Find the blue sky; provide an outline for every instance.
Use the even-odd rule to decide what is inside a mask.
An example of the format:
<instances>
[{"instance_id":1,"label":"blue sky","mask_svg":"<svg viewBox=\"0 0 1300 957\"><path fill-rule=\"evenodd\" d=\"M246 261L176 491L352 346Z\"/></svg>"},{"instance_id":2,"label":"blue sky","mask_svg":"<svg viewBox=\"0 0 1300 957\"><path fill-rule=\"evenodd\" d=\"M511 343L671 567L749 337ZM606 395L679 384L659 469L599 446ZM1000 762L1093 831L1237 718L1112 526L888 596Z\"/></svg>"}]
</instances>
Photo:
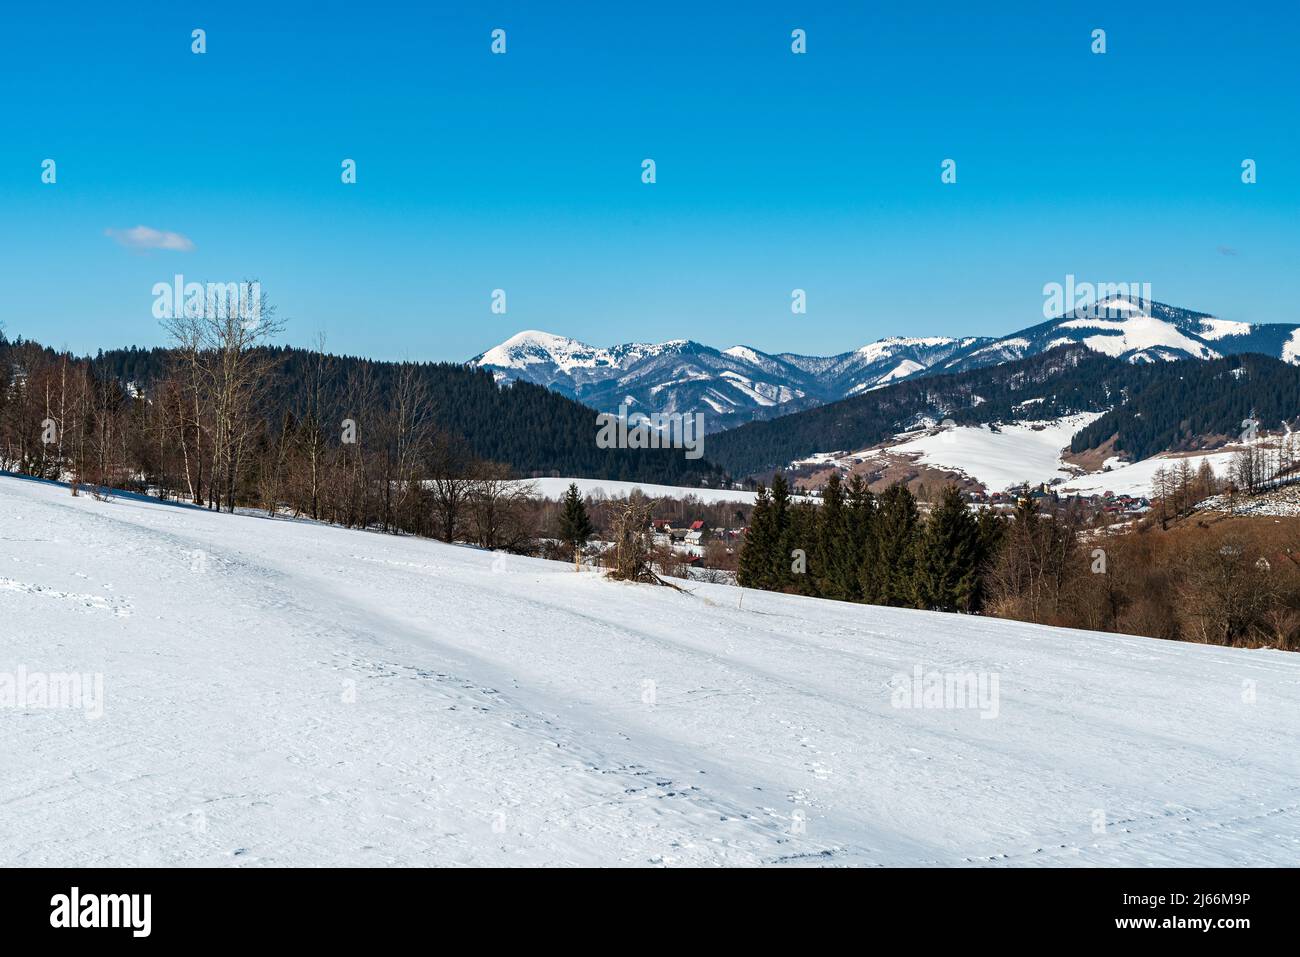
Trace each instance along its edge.
<instances>
[{"instance_id":1,"label":"blue sky","mask_svg":"<svg viewBox=\"0 0 1300 957\"><path fill-rule=\"evenodd\" d=\"M591 4L173 3L13 5L0 32L0 286L6 331L78 350L165 341L151 310L154 282L259 280L288 323L285 340L303 345L325 330L331 350L385 358L464 359L527 327L601 344L686 337L721 347L743 343L767 350L831 354L892 334L1002 334L1041 319L1044 282L1150 282L1154 298L1244 321L1300 321L1293 285L1300 259L1299 15L1294 5L1046 3L966 4ZM107 233L141 226L182 236L190 250L132 248ZM808 314L790 314L791 289L807 290ZM507 54L491 55L491 30L507 30ZM808 53L790 53L790 31L806 29ZM490 313L492 289L506 289L508 314ZM342 159L357 160L358 183L340 183ZM191 29L207 30L207 53L191 54ZM1242 159L1257 160L1258 183L1241 184ZM1090 53L1092 29L1106 29L1107 53ZM939 182L943 159L957 161L957 184ZM40 183L43 159L57 161L57 184ZM641 183L641 161L656 160L658 183Z\"/></svg>"}]
</instances>

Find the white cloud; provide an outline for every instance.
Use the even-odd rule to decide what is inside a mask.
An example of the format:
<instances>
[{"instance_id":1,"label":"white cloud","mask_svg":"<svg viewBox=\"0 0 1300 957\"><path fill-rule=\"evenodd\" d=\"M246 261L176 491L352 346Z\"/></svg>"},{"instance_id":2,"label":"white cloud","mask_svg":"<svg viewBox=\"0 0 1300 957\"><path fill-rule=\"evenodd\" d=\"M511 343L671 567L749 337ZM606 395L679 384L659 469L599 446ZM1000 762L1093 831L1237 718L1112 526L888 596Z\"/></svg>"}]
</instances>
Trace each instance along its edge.
<instances>
[{"instance_id":1,"label":"white cloud","mask_svg":"<svg viewBox=\"0 0 1300 957\"><path fill-rule=\"evenodd\" d=\"M104 232L122 245L134 249L161 249L179 251L191 251L195 244L188 238L178 233L154 229L143 225L138 226L126 230L108 229Z\"/></svg>"}]
</instances>

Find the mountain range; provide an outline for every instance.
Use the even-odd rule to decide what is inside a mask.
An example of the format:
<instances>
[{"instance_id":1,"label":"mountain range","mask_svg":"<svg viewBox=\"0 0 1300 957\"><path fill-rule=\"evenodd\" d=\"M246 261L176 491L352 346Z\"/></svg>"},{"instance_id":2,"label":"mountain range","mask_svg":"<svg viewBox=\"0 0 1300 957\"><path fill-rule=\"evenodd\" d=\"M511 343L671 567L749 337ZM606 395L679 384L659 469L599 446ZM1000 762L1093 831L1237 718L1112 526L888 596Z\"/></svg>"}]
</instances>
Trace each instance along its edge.
<instances>
[{"instance_id":1,"label":"mountain range","mask_svg":"<svg viewBox=\"0 0 1300 957\"><path fill-rule=\"evenodd\" d=\"M1094 352L1134 364L1183 359L1214 359L1241 353L1260 353L1300 366L1300 324L1248 324L1165 304L1113 298L999 337L888 337L834 356L809 356L792 353L770 354L742 344L721 350L686 339L598 348L571 338L538 331L523 331L470 360L470 364L490 371L499 383L522 381L543 385L600 411L615 412L624 404L629 412L704 412L707 431L714 432L835 402L910 378L982 368L1035 356L1064 345L1079 344Z\"/></svg>"}]
</instances>

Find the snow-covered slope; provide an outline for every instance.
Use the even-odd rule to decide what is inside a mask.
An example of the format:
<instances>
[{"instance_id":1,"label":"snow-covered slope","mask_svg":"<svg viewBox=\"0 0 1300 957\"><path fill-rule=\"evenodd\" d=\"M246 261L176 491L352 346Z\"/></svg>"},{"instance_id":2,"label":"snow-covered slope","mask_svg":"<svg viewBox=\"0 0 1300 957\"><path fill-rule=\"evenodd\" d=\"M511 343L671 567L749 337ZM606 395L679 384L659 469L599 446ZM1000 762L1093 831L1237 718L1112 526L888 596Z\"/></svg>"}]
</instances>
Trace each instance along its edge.
<instances>
[{"instance_id":1,"label":"snow-covered slope","mask_svg":"<svg viewBox=\"0 0 1300 957\"><path fill-rule=\"evenodd\" d=\"M993 492L1024 483L1036 483L1063 477L1062 453L1075 433L1100 417L1100 413L1082 413L1060 419L1041 422L1027 421L1005 424L993 429L988 426L960 426L931 431L889 447L891 454L916 454L920 463L964 473Z\"/></svg>"},{"instance_id":2,"label":"snow-covered slope","mask_svg":"<svg viewBox=\"0 0 1300 957\"><path fill-rule=\"evenodd\" d=\"M1300 365L1300 328L1296 328L1289 336L1283 346L1281 356L1282 360L1292 364Z\"/></svg>"},{"instance_id":3,"label":"snow-covered slope","mask_svg":"<svg viewBox=\"0 0 1300 957\"><path fill-rule=\"evenodd\" d=\"M942 336L920 337L891 336L869 344L837 358L820 374L836 397L851 395L922 372L988 340L973 337L955 338Z\"/></svg>"},{"instance_id":4,"label":"snow-covered slope","mask_svg":"<svg viewBox=\"0 0 1300 957\"><path fill-rule=\"evenodd\" d=\"M649 498L666 498L681 499L693 497L708 505L726 502L752 504L756 498L755 492L738 489L706 488L681 486L671 486L631 481L579 478L546 477L519 481L531 488L540 497L556 501L562 500L571 484L577 485L581 496L614 499L627 497L636 491ZM791 498L816 504L821 500L811 496L795 494Z\"/></svg>"},{"instance_id":5,"label":"snow-covered slope","mask_svg":"<svg viewBox=\"0 0 1300 957\"><path fill-rule=\"evenodd\" d=\"M1164 454L1129 463L1115 456L1107 461L1103 469L1087 473L1064 459L1073 435L1099 417L1100 413L1081 413L1056 419L1040 421L1025 420L997 425L932 427L897 436L893 441L850 453L824 453L801 459L795 465L817 465L836 464L847 469L854 461L873 462L899 456L941 470L962 473L992 492L1027 484L1033 485L1061 480L1060 493L1150 496L1156 471L1174 468L1185 458L1193 472L1207 461L1221 479L1229 475L1232 461L1240 446L1234 443L1224 449L1200 454ZM1271 449L1273 439L1260 439Z\"/></svg>"},{"instance_id":6,"label":"snow-covered slope","mask_svg":"<svg viewBox=\"0 0 1300 957\"><path fill-rule=\"evenodd\" d=\"M714 504L722 502L752 503L756 497L754 492L742 490L670 486L629 481L620 481L599 479L547 477L527 480L527 484L534 487L538 495L553 500L562 500L571 483L576 484L581 495L611 498L627 497L635 490L650 498L669 497L673 498L696 497L706 504Z\"/></svg>"},{"instance_id":7,"label":"snow-covered slope","mask_svg":"<svg viewBox=\"0 0 1300 957\"><path fill-rule=\"evenodd\" d=\"M1153 355L1162 358L1183 358L1190 357L1203 359L1218 358L1218 353L1181 332L1173 325L1151 316L1133 316L1120 319L1082 318L1069 320L1060 324L1061 329L1078 333L1082 344L1095 351L1116 357L1130 357L1132 361L1150 361Z\"/></svg>"},{"instance_id":8,"label":"snow-covered slope","mask_svg":"<svg viewBox=\"0 0 1300 957\"><path fill-rule=\"evenodd\" d=\"M11 704L0 709L0 865L737 864L1283 865L1300 859L1294 717L1300 707L1300 657L1059 630L995 620L883 609L702 585L690 593L613 583L556 563L499 556L426 541L117 498L103 503L56 486L0 477L0 671L102 673L103 714ZM901 708L899 692L917 669L998 677L998 694L979 708Z\"/></svg>"},{"instance_id":9,"label":"snow-covered slope","mask_svg":"<svg viewBox=\"0 0 1300 957\"><path fill-rule=\"evenodd\" d=\"M1016 360L1071 343L1080 343L1091 350L1135 363L1184 359L1211 359L1230 354L1256 352L1289 361L1284 342L1296 327L1282 324L1255 325L1220 318L1159 302L1143 302L1115 297L958 353L937 367L943 371L957 371Z\"/></svg>"},{"instance_id":10,"label":"snow-covered slope","mask_svg":"<svg viewBox=\"0 0 1300 957\"><path fill-rule=\"evenodd\" d=\"M1231 473L1231 464L1236 452L1235 447L1229 450L1182 456L1161 455L1129 463L1116 460L1109 462L1110 469L1078 476L1067 481L1061 486L1062 493L1097 494L1110 491L1117 495L1149 496L1153 494L1153 487L1156 471L1176 468L1185 457L1190 469L1197 471L1203 462L1208 462L1219 478L1227 478Z\"/></svg>"}]
</instances>

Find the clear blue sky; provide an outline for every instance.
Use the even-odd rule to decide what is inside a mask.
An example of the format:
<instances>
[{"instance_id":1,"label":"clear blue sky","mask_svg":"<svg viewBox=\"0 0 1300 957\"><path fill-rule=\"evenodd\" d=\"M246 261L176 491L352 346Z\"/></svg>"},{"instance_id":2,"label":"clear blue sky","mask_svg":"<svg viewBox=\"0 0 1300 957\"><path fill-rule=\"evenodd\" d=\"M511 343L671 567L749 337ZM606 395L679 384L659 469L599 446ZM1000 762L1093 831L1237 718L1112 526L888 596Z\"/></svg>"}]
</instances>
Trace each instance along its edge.
<instances>
[{"instance_id":1,"label":"clear blue sky","mask_svg":"<svg viewBox=\"0 0 1300 957\"><path fill-rule=\"evenodd\" d=\"M163 342L149 290L178 272L197 282L259 278L299 344L325 329L332 350L385 358L464 359L527 327L570 335L596 344L687 337L722 347L741 342L771 351L838 352L888 334L1002 334L1041 318L1042 286L1073 272L1081 281L1149 281L1156 299L1246 321L1300 321L1294 285L1300 272L1300 15L1290 3L743 3L187 3L9 4L0 36L0 290L0 320L15 333L78 350ZM134 249L105 233L141 226L185 236L192 250ZM807 289L808 315L790 315L790 289ZM507 290L508 315L489 312L490 291ZM808 54L790 53L790 30L807 30ZM490 54L490 30L507 30L507 54ZM340 183L342 159L358 161L358 184ZM1258 184L1240 183L1242 159L1258 161ZM958 183L940 184L942 159L957 160ZM643 186L640 162L655 158L659 182ZM39 182L44 158L57 160L57 185ZM207 30L207 54L190 53L193 28ZM1107 53L1091 54L1091 30L1107 30Z\"/></svg>"}]
</instances>

